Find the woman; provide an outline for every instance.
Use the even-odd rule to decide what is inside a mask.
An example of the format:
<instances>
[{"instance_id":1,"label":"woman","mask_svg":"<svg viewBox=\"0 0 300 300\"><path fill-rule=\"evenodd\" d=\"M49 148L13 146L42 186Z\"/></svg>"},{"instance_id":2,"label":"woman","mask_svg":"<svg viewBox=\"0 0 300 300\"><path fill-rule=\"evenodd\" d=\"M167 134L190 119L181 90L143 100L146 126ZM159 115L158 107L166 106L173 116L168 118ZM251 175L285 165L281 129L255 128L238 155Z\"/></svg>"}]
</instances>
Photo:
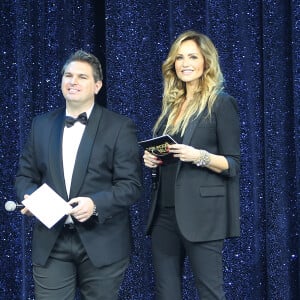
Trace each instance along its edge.
<instances>
[{"instance_id":1,"label":"woman","mask_svg":"<svg viewBox=\"0 0 300 300\"><path fill-rule=\"evenodd\" d=\"M153 199L146 232L151 234L153 258L156 282L156 300L182 300L181 287L184 257L188 256L198 292L202 299L225 299L223 286L222 251L225 238L238 236L240 232L239 219L239 206L240 134L238 110L235 99L223 92L223 77L219 64L217 51L208 37L195 31L187 31L180 35L174 42L162 67L164 82L164 91L162 103L162 112L154 127L154 136L169 134L178 144L169 145L169 151L176 158L175 163L163 164L162 160L145 150L143 158L146 166L156 171L158 180L157 188L153 192Z\"/></svg>"}]
</instances>

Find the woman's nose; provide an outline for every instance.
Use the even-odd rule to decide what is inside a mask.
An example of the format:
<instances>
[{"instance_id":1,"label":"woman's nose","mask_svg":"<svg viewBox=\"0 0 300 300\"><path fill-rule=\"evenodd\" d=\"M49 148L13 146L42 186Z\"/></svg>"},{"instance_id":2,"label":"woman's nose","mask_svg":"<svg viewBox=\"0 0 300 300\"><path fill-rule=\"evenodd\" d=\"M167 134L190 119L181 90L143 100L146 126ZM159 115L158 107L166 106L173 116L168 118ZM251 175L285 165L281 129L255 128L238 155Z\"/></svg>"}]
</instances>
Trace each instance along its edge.
<instances>
[{"instance_id":1,"label":"woman's nose","mask_svg":"<svg viewBox=\"0 0 300 300\"><path fill-rule=\"evenodd\" d=\"M182 59L182 64L183 66L187 66L188 64L188 60L186 59Z\"/></svg>"}]
</instances>

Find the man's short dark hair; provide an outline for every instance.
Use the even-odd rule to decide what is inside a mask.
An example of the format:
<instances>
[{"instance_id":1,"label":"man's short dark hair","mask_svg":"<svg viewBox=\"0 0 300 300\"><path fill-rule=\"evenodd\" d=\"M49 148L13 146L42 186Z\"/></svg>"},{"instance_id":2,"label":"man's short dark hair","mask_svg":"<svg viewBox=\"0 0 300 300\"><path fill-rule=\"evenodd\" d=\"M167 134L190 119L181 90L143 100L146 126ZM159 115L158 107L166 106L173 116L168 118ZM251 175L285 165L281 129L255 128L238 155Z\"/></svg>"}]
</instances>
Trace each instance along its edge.
<instances>
[{"instance_id":1,"label":"man's short dark hair","mask_svg":"<svg viewBox=\"0 0 300 300\"><path fill-rule=\"evenodd\" d=\"M63 67L61 73L64 74L66 68L71 62L76 61L85 62L91 65L91 66L93 70L93 75L95 82L101 80L102 82L103 78L103 74L101 64L97 57L90 53L86 52L82 50L78 50L68 58Z\"/></svg>"}]
</instances>

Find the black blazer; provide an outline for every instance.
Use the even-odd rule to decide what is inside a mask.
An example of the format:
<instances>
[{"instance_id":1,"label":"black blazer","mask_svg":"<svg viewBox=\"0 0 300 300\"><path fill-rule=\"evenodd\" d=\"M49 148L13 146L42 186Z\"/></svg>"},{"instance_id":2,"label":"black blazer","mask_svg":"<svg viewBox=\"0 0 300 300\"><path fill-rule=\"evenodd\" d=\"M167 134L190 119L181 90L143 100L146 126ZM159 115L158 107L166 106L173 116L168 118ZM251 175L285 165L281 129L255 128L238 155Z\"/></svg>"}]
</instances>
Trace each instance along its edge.
<instances>
[{"instance_id":1,"label":"black blazer","mask_svg":"<svg viewBox=\"0 0 300 300\"><path fill-rule=\"evenodd\" d=\"M129 118L117 114L95 104L89 119L79 147L73 174L69 198L84 196L91 197L96 205L100 217L93 217L83 223L76 222L77 229L89 257L95 266L106 265L126 257L130 253L131 239L128 207L139 198L141 191L141 167L135 126ZM68 197L65 185L62 161L62 138L64 125L65 107L54 111L34 118L29 138L22 153L16 178L16 188L18 199L23 200L24 194L30 194L45 182L67 201ZM39 221L35 222L33 234L32 257L34 264L44 265L65 222L65 217L50 230Z\"/></svg>"},{"instance_id":2,"label":"black blazer","mask_svg":"<svg viewBox=\"0 0 300 300\"><path fill-rule=\"evenodd\" d=\"M175 209L177 221L181 232L186 239L194 242L216 240L240 235L240 227L239 218L240 214L239 199L240 144L240 130L238 108L235 99L225 93L221 93L218 97L213 107L211 119L206 117L207 110L190 123L187 128L183 138L183 144L190 145L198 149L204 149L211 153L225 156L229 164L229 170L223 172L219 174L204 168L198 167L190 162L183 162L179 161L177 169L175 184ZM151 233L151 229L157 206L158 198L158 190L154 190L152 197L152 204L147 225L147 233Z\"/></svg>"}]
</instances>

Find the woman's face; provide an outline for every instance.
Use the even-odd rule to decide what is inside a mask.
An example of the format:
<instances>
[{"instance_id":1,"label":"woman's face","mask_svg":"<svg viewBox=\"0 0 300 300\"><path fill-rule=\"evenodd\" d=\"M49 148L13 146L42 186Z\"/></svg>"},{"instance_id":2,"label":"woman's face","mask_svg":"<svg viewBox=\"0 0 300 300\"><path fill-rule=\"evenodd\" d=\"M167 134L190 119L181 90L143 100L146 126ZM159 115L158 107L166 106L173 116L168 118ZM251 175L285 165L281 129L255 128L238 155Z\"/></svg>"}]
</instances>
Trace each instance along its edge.
<instances>
[{"instance_id":1,"label":"woman's face","mask_svg":"<svg viewBox=\"0 0 300 300\"><path fill-rule=\"evenodd\" d=\"M197 84L204 71L204 66L205 64L203 55L202 55L198 46L194 40L189 40L182 42L178 50L175 60L175 70L177 75L179 79L188 84Z\"/></svg>"}]
</instances>

